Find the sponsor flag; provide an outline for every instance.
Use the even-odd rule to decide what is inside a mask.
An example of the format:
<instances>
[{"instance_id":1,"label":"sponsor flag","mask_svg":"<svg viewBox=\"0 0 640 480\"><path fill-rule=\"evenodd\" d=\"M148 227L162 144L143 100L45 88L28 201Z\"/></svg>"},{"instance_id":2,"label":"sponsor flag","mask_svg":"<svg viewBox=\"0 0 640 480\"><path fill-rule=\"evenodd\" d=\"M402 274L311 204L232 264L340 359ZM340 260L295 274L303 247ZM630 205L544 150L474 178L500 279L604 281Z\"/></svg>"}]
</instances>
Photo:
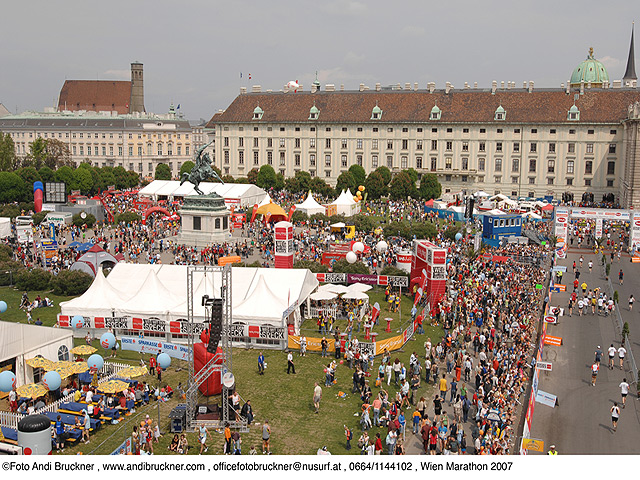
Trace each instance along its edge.
<instances>
[{"instance_id":1,"label":"sponsor flag","mask_svg":"<svg viewBox=\"0 0 640 480\"><path fill-rule=\"evenodd\" d=\"M378 302L376 302L373 306L372 310L371 323L375 323L376 320L379 315L380 311L380 306Z\"/></svg>"},{"instance_id":2,"label":"sponsor flag","mask_svg":"<svg viewBox=\"0 0 640 480\"><path fill-rule=\"evenodd\" d=\"M250 222L253 223L257 215L258 205L259 204L254 204L254 205Z\"/></svg>"},{"instance_id":3,"label":"sponsor flag","mask_svg":"<svg viewBox=\"0 0 640 480\"><path fill-rule=\"evenodd\" d=\"M292 205L292 207L290 209L287 221L289 221L290 223L293 214L296 208L295 205Z\"/></svg>"}]
</instances>

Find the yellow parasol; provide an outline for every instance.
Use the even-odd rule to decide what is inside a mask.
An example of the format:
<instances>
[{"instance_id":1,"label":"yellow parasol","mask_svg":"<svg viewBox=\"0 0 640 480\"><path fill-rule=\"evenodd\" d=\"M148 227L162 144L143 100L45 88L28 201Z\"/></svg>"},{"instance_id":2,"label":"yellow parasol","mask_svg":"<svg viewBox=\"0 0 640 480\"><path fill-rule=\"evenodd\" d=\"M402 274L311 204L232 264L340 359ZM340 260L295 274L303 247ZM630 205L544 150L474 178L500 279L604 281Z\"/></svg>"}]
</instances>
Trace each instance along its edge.
<instances>
[{"instance_id":1,"label":"yellow parasol","mask_svg":"<svg viewBox=\"0 0 640 480\"><path fill-rule=\"evenodd\" d=\"M40 356L36 356L36 357L27 360L26 363L33 368L43 368L47 370L50 370L55 368L51 366L53 362L44 358Z\"/></svg>"},{"instance_id":2,"label":"yellow parasol","mask_svg":"<svg viewBox=\"0 0 640 480\"><path fill-rule=\"evenodd\" d=\"M17 388L17 394L21 397L31 398L34 399L46 394L48 391L47 387L41 384L32 384L23 385Z\"/></svg>"},{"instance_id":3,"label":"yellow parasol","mask_svg":"<svg viewBox=\"0 0 640 480\"><path fill-rule=\"evenodd\" d=\"M55 370L59 368L70 368L73 364L73 362L67 361L59 361L57 362L52 362L49 368L45 367L45 370L49 371L50 370Z\"/></svg>"},{"instance_id":4,"label":"yellow parasol","mask_svg":"<svg viewBox=\"0 0 640 480\"><path fill-rule=\"evenodd\" d=\"M64 379L74 374L75 373L71 371L70 367L64 366L59 366L61 367L56 367L53 371L57 372L60 375L61 379Z\"/></svg>"},{"instance_id":5,"label":"yellow parasol","mask_svg":"<svg viewBox=\"0 0 640 480\"><path fill-rule=\"evenodd\" d=\"M114 393L121 392L128 388L129 384L125 382L118 380L110 380L99 385L98 390L103 393Z\"/></svg>"},{"instance_id":6,"label":"yellow parasol","mask_svg":"<svg viewBox=\"0 0 640 480\"><path fill-rule=\"evenodd\" d=\"M123 378L133 378L145 375L148 373L147 366L131 366L120 371L116 374Z\"/></svg>"},{"instance_id":7,"label":"yellow parasol","mask_svg":"<svg viewBox=\"0 0 640 480\"><path fill-rule=\"evenodd\" d=\"M86 362L74 362L72 366L69 367L72 372L72 373L77 374L81 373L86 372L89 368Z\"/></svg>"},{"instance_id":8,"label":"yellow parasol","mask_svg":"<svg viewBox=\"0 0 640 480\"><path fill-rule=\"evenodd\" d=\"M94 353L98 350L96 348L85 344L74 347L70 352L76 355L89 355Z\"/></svg>"}]
</instances>

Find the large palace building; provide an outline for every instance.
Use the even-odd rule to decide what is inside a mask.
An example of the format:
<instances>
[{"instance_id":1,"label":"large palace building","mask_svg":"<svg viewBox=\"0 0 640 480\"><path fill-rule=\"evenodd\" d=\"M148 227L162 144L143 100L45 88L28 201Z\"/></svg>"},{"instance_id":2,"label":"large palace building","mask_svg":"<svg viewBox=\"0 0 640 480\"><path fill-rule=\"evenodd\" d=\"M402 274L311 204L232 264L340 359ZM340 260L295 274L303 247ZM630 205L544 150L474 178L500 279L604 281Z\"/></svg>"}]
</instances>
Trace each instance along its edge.
<instances>
[{"instance_id":1,"label":"large palace building","mask_svg":"<svg viewBox=\"0 0 640 480\"><path fill-rule=\"evenodd\" d=\"M489 90L467 85L458 90L448 83L444 89L436 89L435 83L428 83L426 90L410 84L382 88L378 83L372 90L361 84L358 91L347 91L329 84L322 89L317 79L308 92L299 87L296 91L264 92L256 85L249 94L244 88L227 109L213 116L205 129L215 138L214 149L215 164L226 174L245 177L249 170L268 164L285 176L292 176L298 171L305 171L334 183L340 174L354 164L361 165L368 173L383 165L396 172L411 167L422 173L436 173L445 192L484 190L516 197L561 197L563 193L572 193L577 200L586 192L593 193L596 202L604 195L612 195L626 207L640 204L640 143L638 137L640 125L640 92L636 87L632 35L627 70L623 79L611 82L604 66L595 57L591 48L586 59L576 67L570 79L560 89L534 88L534 82L526 82L520 88L512 82L494 82Z\"/></svg>"}]
</instances>

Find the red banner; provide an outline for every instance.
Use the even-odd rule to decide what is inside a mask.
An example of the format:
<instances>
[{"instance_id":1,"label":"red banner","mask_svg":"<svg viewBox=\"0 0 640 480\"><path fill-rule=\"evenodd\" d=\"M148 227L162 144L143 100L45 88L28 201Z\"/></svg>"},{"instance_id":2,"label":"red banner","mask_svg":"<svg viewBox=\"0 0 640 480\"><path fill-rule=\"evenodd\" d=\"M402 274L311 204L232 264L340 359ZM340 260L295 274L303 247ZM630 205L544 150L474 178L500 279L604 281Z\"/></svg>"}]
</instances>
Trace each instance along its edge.
<instances>
[{"instance_id":1,"label":"red banner","mask_svg":"<svg viewBox=\"0 0 640 480\"><path fill-rule=\"evenodd\" d=\"M254 205L251 218L251 222L255 222L254 221L257 215L258 205L259 204L254 204Z\"/></svg>"}]
</instances>

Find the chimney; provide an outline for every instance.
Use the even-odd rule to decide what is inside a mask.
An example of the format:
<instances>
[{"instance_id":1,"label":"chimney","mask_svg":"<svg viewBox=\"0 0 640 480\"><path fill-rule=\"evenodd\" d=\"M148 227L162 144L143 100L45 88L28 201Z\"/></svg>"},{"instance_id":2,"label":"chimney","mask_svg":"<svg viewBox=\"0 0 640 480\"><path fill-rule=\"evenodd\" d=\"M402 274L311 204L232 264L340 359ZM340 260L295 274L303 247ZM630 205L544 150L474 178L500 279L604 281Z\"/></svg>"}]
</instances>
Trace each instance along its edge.
<instances>
[{"instance_id":1,"label":"chimney","mask_svg":"<svg viewBox=\"0 0 640 480\"><path fill-rule=\"evenodd\" d=\"M592 87L591 81L590 80L587 84L587 89L591 89Z\"/></svg>"},{"instance_id":2,"label":"chimney","mask_svg":"<svg viewBox=\"0 0 640 480\"><path fill-rule=\"evenodd\" d=\"M436 86L435 82L429 82L427 86L429 91L429 93L434 93Z\"/></svg>"},{"instance_id":3,"label":"chimney","mask_svg":"<svg viewBox=\"0 0 640 480\"><path fill-rule=\"evenodd\" d=\"M474 87L472 88L477 89L478 87L478 82L476 82L478 81L474 82Z\"/></svg>"},{"instance_id":4,"label":"chimney","mask_svg":"<svg viewBox=\"0 0 640 480\"><path fill-rule=\"evenodd\" d=\"M469 85L468 82L464 82L464 89L469 89Z\"/></svg>"},{"instance_id":5,"label":"chimney","mask_svg":"<svg viewBox=\"0 0 640 480\"><path fill-rule=\"evenodd\" d=\"M418 82L415 82L414 85L414 91L417 91L418 89Z\"/></svg>"},{"instance_id":6,"label":"chimney","mask_svg":"<svg viewBox=\"0 0 640 480\"><path fill-rule=\"evenodd\" d=\"M621 88L622 85L621 80L614 80L613 83L613 87L614 89L619 88L617 89Z\"/></svg>"},{"instance_id":7,"label":"chimney","mask_svg":"<svg viewBox=\"0 0 640 480\"><path fill-rule=\"evenodd\" d=\"M261 93L261 85L253 85L252 88L252 93Z\"/></svg>"},{"instance_id":8,"label":"chimney","mask_svg":"<svg viewBox=\"0 0 640 480\"><path fill-rule=\"evenodd\" d=\"M317 91L317 87L316 84L312 84L311 89L311 93L315 93Z\"/></svg>"},{"instance_id":9,"label":"chimney","mask_svg":"<svg viewBox=\"0 0 640 480\"><path fill-rule=\"evenodd\" d=\"M566 85L566 93L569 94L570 92L571 87L570 82L571 81L567 80Z\"/></svg>"},{"instance_id":10,"label":"chimney","mask_svg":"<svg viewBox=\"0 0 640 480\"><path fill-rule=\"evenodd\" d=\"M325 87L325 91L330 92L335 92L335 84L326 84Z\"/></svg>"},{"instance_id":11,"label":"chimney","mask_svg":"<svg viewBox=\"0 0 640 480\"><path fill-rule=\"evenodd\" d=\"M526 91L528 84L527 86L527 81L523 81L523 89L525 89Z\"/></svg>"},{"instance_id":12,"label":"chimney","mask_svg":"<svg viewBox=\"0 0 640 480\"><path fill-rule=\"evenodd\" d=\"M376 83L375 86L375 91L381 91L381 83Z\"/></svg>"},{"instance_id":13,"label":"chimney","mask_svg":"<svg viewBox=\"0 0 640 480\"><path fill-rule=\"evenodd\" d=\"M341 84L340 87L340 91L344 91L345 89L344 84Z\"/></svg>"},{"instance_id":14,"label":"chimney","mask_svg":"<svg viewBox=\"0 0 640 480\"><path fill-rule=\"evenodd\" d=\"M581 81L580 86L580 95L584 95L585 85L584 81Z\"/></svg>"},{"instance_id":15,"label":"chimney","mask_svg":"<svg viewBox=\"0 0 640 480\"><path fill-rule=\"evenodd\" d=\"M449 94L451 88L451 84L450 82L446 82L445 87L445 94Z\"/></svg>"},{"instance_id":16,"label":"chimney","mask_svg":"<svg viewBox=\"0 0 640 480\"><path fill-rule=\"evenodd\" d=\"M364 91L369 91L370 87L368 86L364 86Z\"/></svg>"},{"instance_id":17,"label":"chimney","mask_svg":"<svg viewBox=\"0 0 640 480\"><path fill-rule=\"evenodd\" d=\"M411 89L411 85L408 81L406 84L405 82L404 90L409 90Z\"/></svg>"},{"instance_id":18,"label":"chimney","mask_svg":"<svg viewBox=\"0 0 640 480\"><path fill-rule=\"evenodd\" d=\"M529 81L529 87L528 89L529 93L532 93L534 88L534 81Z\"/></svg>"},{"instance_id":19,"label":"chimney","mask_svg":"<svg viewBox=\"0 0 640 480\"><path fill-rule=\"evenodd\" d=\"M133 62L131 65L131 96L129 106L129 113L136 112L145 112L144 101L143 65L141 62Z\"/></svg>"},{"instance_id":20,"label":"chimney","mask_svg":"<svg viewBox=\"0 0 640 480\"><path fill-rule=\"evenodd\" d=\"M497 81L493 80L495 81L492 81L491 92L493 94L495 94L497 89Z\"/></svg>"},{"instance_id":21,"label":"chimney","mask_svg":"<svg viewBox=\"0 0 640 480\"><path fill-rule=\"evenodd\" d=\"M505 88L505 82L503 81L501 81L501 90L504 90Z\"/></svg>"},{"instance_id":22,"label":"chimney","mask_svg":"<svg viewBox=\"0 0 640 480\"><path fill-rule=\"evenodd\" d=\"M240 93L241 95L246 94L247 91L246 86L245 88L244 86L240 88Z\"/></svg>"},{"instance_id":23,"label":"chimney","mask_svg":"<svg viewBox=\"0 0 640 480\"><path fill-rule=\"evenodd\" d=\"M364 83L361 83L359 86L359 90L360 92L364 91L364 87L365 87Z\"/></svg>"}]
</instances>

